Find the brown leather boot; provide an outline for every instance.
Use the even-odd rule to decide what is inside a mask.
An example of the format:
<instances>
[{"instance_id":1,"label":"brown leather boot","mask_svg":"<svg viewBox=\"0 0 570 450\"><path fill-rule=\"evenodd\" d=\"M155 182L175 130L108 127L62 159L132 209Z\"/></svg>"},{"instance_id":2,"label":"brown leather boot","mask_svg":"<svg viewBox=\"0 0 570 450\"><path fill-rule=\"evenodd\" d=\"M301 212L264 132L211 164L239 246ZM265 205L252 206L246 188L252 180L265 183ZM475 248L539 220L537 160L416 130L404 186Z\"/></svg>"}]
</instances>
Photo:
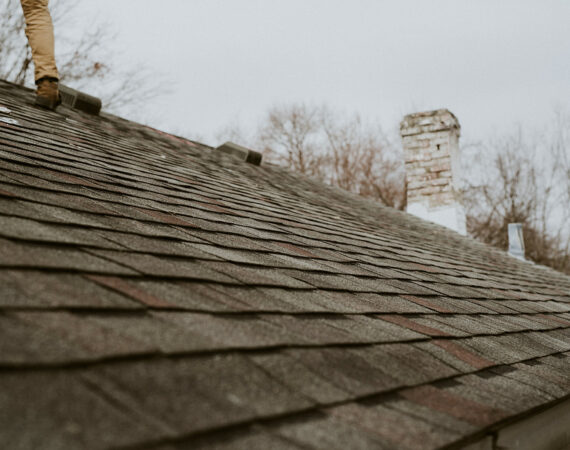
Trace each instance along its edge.
<instances>
[{"instance_id":1,"label":"brown leather boot","mask_svg":"<svg viewBox=\"0 0 570 450\"><path fill-rule=\"evenodd\" d=\"M61 103L61 96L59 92L58 85L58 80L51 78L42 78L36 82L37 86L36 94L36 99L35 104L48 109L53 110Z\"/></svg>"}]
</instances>

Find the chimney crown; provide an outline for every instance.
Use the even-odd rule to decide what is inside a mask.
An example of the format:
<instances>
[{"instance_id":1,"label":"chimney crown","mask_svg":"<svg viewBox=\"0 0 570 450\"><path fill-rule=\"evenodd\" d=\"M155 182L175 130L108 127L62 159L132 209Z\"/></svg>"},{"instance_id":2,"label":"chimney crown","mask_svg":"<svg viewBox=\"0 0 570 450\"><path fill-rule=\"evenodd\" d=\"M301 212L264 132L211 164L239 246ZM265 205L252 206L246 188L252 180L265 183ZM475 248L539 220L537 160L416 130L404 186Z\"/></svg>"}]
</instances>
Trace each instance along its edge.
<instances>
[{"instance_id":1,"label":"chimney crown","mask_svg":"<svg viewBox=\"0 0 570 450\"><path fill-rule=\"evenodd\" d=\"M438 110L414 113L405 116L400 125L401 136L410 136L425 133L434 133L440 131L456 130L458 137L460 130L460 125L455 115L446 109L440 109Z\"/></svg>"}]
</instances>

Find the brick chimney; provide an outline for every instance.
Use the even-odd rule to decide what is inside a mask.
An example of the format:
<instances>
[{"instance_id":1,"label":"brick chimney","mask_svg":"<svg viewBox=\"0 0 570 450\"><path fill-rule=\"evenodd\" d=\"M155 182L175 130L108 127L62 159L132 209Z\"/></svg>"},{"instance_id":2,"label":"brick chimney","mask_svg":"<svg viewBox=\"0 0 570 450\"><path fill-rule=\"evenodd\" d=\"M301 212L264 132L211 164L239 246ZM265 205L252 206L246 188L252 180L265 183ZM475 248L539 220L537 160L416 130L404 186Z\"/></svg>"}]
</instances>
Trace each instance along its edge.
<instances>
[{"instance_id":1,"label":"brick chimney","mask_svg":"<svg viewBox=\"0 0 570 450\"><path fill-rule=\"evenodd\" d=\"M459 147L460 126L456 117L446 109L416 113L405 116L400 125L400 132L402 137L407 181L407 212L422 218L450 228L464 235L466 234L465 214L460 193L458 189L460 180Z\"/></svg>"}]
</instances>

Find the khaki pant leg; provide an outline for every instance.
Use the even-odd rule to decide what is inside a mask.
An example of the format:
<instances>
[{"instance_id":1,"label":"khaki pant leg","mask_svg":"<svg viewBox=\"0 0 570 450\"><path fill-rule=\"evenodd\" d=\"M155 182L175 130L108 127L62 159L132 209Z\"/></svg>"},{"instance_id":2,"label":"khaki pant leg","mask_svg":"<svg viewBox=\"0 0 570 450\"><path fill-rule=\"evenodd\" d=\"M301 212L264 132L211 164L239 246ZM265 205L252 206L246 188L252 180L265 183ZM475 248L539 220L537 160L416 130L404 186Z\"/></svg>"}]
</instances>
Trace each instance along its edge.
<instances>
[{"instance_id":1,"label":"khaki pant leg","mask_svg":"<svg viewBox=\"0 0 570 450\"><path fill-rule=\"evenodd\" d=\"M45 77L59 78L55 61L54 46L54 34L52 21L48 6L48 0L21 0L21 4L23 9L26 22L26 33L32 52L32 56L35 69L35 81Z\"/></svg>"}]
</instances>

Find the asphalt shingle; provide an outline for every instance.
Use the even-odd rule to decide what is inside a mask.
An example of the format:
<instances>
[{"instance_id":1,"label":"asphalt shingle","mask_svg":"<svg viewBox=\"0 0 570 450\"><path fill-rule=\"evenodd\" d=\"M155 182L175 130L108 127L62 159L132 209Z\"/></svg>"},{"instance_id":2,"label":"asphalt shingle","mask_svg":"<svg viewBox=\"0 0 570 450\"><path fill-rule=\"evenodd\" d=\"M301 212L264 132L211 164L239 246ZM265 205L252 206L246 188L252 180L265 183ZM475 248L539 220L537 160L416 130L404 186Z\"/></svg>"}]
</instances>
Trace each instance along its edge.
<instances>
[{"instance_id":1,"label":"asphalt shingle","mask_svg":"<svg viewBox=\"0 0 570 450\"><path fill-rule=\"evenodd\" d=\"M253 448L394 448L427 449L467 442L508 420L558 402L570 395L570 277L520 260L445 229L270 164L252 166L203 145L109 115L90 116L60 105L57 112L36 109L31 91L0 81L0 103L19 124L0 123L0 448L75 448L142 447L163 450Z\"/></svg>"}]
</instances>

